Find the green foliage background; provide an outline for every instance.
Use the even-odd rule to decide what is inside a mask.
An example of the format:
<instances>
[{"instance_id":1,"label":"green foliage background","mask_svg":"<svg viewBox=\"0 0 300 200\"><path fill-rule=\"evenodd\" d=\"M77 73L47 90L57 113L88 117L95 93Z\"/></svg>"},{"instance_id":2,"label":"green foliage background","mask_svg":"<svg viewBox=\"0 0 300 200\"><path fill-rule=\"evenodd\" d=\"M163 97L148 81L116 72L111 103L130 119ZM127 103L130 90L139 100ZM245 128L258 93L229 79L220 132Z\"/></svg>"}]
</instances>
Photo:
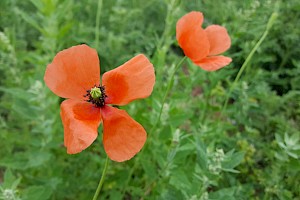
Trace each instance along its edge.
<instances>
[{"instance_id":1,"label":"green foliage background","mask_svg":"<svg viewBox=\"0 0 300 200\"><path fill-rule=\"evenodd\" d=\"M85 43L97 49L100 59L102 73L118 66L139 53L143 53L150 58L155 67L157 79L154 92L149 98L134 102L121 109L126 109L132 117L143 125L148 133L148 140L142 151L129 161L122 163L110 162L104 185L99 199L210 199L218 200L229 199L300 199L300 56L300 1L260 0L231 1L215 0L188 1L170 0L85 1L67 0L32 0L28 1L0 0L0 199L46 200L65 199L91 199L99 181L106 156L102 146L101 127L99 129L99 137L88 149L77 155L68 155L63 145L63 129L59 114L60 99L45 86L43 79L45 69L58 51L78 44ZM157 119L167 85L176 64L184 56L175 39L175 24L180 17L192 10L203 11L205 18L204 26L219 24L226 27L232 39L232 48L225 54L233 58L232 64L216 72L208 73L188 61L177 72L169 94L158 126L153 128ZM241 78L236 85L232 85L235 76L248 55L265 30L269 17L275 12L279 14L267 37L252 58ZM228 94L229 104L221 116L222 107ZM95 25L99 19L99 26ZM232 93L228 92L233 87Z\"/></svg>"}]
</instances>

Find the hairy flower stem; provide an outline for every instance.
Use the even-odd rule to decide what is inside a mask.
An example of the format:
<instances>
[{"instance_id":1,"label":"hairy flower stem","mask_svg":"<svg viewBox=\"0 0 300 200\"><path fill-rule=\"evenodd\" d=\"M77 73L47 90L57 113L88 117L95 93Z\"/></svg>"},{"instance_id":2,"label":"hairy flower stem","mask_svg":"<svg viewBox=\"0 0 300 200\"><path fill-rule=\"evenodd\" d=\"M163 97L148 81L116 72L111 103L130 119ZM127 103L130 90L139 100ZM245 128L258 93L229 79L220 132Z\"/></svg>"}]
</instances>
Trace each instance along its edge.
<instances>
[{"instance_id":1,"label":"hairy flower stem","mask_svg":"<svg viewBox=\"0 0 300 200\"><path fill-rule=\"evenodd\" d=\"M260 46L268 34L276 19L279 13L273 12L268 21L267 26L263 34L259 40L253 48L247 57L245 61L239 71L233 83L230 88L226 98L225 102L221 111L221 113L220 117L222 116L227 107L230 95L231 94L233 89L239 80L243 72L246 68L248 65L254 54Z\"/></svg>"},{"instance_id":2,"label":"hairy flower stem","mask_svg":"<svg viewBox=\"0 0 300 200\"><path fill-rule=\"evenodd\" d=\"M104 0L98 0L98 3L96 17L95 33L95 48L97 49L99 46L99 33L100 17L101 12L103 1Z\"/></svg>"},{"instance_id":3,"label":"hairy flower stem","mask_svg":"<svg viewBox=\"0 0 300 200\"><path fill-rule=\"evenodd\" d=\"M158 125L159 124L163 109L164 105L166 101L166 99L169 93L175 76L176 72L179 68L184 62L187 58L186 56L179 61L175 67L170 79L168 83L167 88L164 95L160 109L158 117L156 121L152 127L152 128L149 133L150 137L152 135L155 129ZM132 176L138 165L138 159L141 157L138 157L135 162L129 173L128 177L126 181L126 186L128 185ZM148 143L146 143L144 147L141 151L140 153L141 155L143 151ZM126 193L126 188L125 187L122 193L124 197L125 191ZM151 186L149 184L147 188Z\"/></svg>"},{"instance_id":4,"label":"hairy flower stem","mask_svg":"<svg viewBox=\"0 0 300 200\"><path fill-rule=\"evenodd\" d=\"M98 197L101 190L102 186L103 185L106 173L108 164L109 163L109 159L107 155L106 159L105 164L102 174L102 175L97 188L92 200L97 200Z\"/></svg>"},{"instance_id":5,"label":"hairy flower stem","mask_svg":"<svg viewBox=\"0 0 300 200\"><path fill-rule=\"evenodd\" d=\"M168 0L168 3L166 4L167 8L165 21L164 30L157 43L155 52L153 58L153 62L154 66L164 66L166 61L167 53L171 46L173 42L173 32L174 22L176 18L175 13L177 9L178 0ZM163 74L163 68L161 67L156 69L156 74ZM158 81L162 81L162 76L158 76L156 80Z\"/></svg>"},{"instance_id":6,"label":"hairy flower stem","mask_svg":"<svg viewBox=\"0 0 300 200\"><path fill-rule=\"evenodd\" d=\"M160 109L158 117L155 123L150 131L150 135L151 135L157 126L160 120L164 106L166 99L170 91L172 84L173 83L176 72L183 63L187 58L186 56L182 58L177 64L174 69L173 74L172 74L167 86L167 88L164 95Z\"/></svg>"}]
</instances>

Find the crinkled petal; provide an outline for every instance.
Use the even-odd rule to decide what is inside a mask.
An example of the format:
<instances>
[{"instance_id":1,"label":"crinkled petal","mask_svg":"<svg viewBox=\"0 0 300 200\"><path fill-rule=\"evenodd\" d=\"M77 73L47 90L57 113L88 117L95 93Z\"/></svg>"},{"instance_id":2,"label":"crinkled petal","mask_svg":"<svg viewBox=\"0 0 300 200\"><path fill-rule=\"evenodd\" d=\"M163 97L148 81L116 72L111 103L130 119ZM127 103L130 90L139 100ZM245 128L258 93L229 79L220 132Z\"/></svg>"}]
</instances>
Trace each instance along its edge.
<instances>
[{"instance_id":1,"label":"crinkled petal","mask_svg":"<svg viewBox=\"0 0 300 200\"><path fill-rule=\"evenodd\" d=\"M93 104L87 102L69 99L62 102L61 107L61 115L62 121L64 128L64 144L67 149L67 153L71 154L75 154L80 152L90 146L97 137L98 133L98 127L101 122L101 118L100 109L95 107Z\"/></svg>"},{"instance_id":2,"label":"crinkled petal","mask_svg":"<svg viewBox=\"0 0 300 200\"><path fill-rule=\"evenodd\" d=\"M178 39L187 32L191 31L192 30L196 27L201 27L204 19L203 14L200 12L193 11L189 13L188 13L179 19L176 25L176 35L177 39Z\"/></svg>"},{"instance_id":3,"label":"crinkled petal","mask_svg":"<svg viewBox=\"0 0 300 200\"><path fill-rule=\"evenodd\" d=\"M44 80L46 84L52 92L59 96L64 98L83 99L83 95L85 95L87 90L94 86L100 83L100 68L98 55L96 51L86 45L78 45L67 49L60 52L55 56L51 64L48 65L45 73Z\"/></svg>"},{"instance_id":4,"label":"crinkled petal","mask_svg":"<svg viewBox=\"0 0 300 200\"><path fill-rule=\"evenodd\" d=\"M178 21L176 27L176 37L178 41L179 45L183 50L186 56L190 58L191 60L195 62L200 60L207 56L209 52L209 42L206 33L202 28L201 26L203 21L203 15L201 12L197 12L193 11L185 15L180 19Z\"/></svg>"},{"instance_id":5,"label":"crinkled petal","mask_svg":"<svg viewBox=\"0 0 300 200\"><path fill-rule=\"evenodd\" d=\"M146 98L151 94L155 83L155 75L153 66L147 58L147 57L141 54L136 56L130 60L119 67L105 73L102 78L102 85L104 85L107 97L105 100L106 104L125 105L136 99Z\"/></svg>"},{"instance_id":6,"label":"crinkled petal","mask_svg":"<svg viewBox=\"0 0 300 200\"><path fill-rule=\"evenodd\" d=\"M231 40L228 34L226 29L224 27L217 25L209 25L205 30L206 33L209 41L210 47L209 55L215 55L220 54L224 52L228 49L229 49L231 44Z\"/></svg>"},{"instance_id":7,"label":"crinkled petal","mask_svg":"<svg viewBox=\"0 0 300 200\"><path fill-rule=\"evenodd\" d=\"M130 159L140 151L144 144L146 140L147 135L145 130L139 123L134 120L123 110L108 106L104 106L106 107L101 108L101 112L103 121L103 140L104 148L106 152L110 159L118 162L122 162Z\"/></svg>"},{"instance_id":8,"label":"crinkled petal","mask_svg":"<svg viewBox=\"0 0 300 200\"><path fill-rule=\"evenodd\" d=\"M215 71L231 63L232 59L228 57L222 56L213 56L202 59L200 62L194 63L203 69L207 71Z\"/></svg>"}]
</instances>

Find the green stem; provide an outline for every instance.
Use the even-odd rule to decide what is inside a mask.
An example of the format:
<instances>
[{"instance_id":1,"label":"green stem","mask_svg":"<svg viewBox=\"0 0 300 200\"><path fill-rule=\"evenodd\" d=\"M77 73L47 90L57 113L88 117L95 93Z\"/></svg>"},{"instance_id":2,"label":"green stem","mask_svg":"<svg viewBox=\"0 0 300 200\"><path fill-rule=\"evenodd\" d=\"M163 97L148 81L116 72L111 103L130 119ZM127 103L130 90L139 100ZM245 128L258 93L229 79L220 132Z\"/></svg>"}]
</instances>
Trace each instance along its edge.
<instances>
[{"instance_id":1,"label":"green stem","mask_svg":"<svg viewBox=\"0 0 300 200\"><path fill-rule=\"evenodd\" d=\"M222 109L220 117L221 116L222 116L224 111L226 110L228 103L230 95L237 82L238 82L243 72L246 68L248 65L248 64L252 58L254 54L260 46L266 37L268 35L269 31L273 25L278 15L276 12L274 12L269 19L268 22L266 29L263 34L259 40L253 48L240 69L232 85L231 86L226 98L226 100L224 104Z\"/></svg>"},{"instance_id":2,"label":"green stem","mask_svg":"<svg viewBox=\"0 0 300 200\"><path fill-rule=\"evenodd\" d=\"M165 27L162 35L161 38L158 43L157 48L158 49L163 49L162 47L167 44L164 44L164 41L170 41L166 39L171 30L173 19L172 16L175 6L175 4L176 0L172 0L168 5L167 3L167 14L165 20ZM168 43L167 45L169 45ZM165 49L167 49L166 47Z\"/></svg>"},{"instance_id":3,"label":"green stem","mask_svg":"<svg viewBox=\"0 0 300 200\"><path fill-rule=\"evenodd\" d=\"M106 173L108 164L109 163L109 159L107 155L106 159L105 164L102 174L102 175L97 188L92 200L97 200L99 194L101 190L102 186L103 185Z\"/></svg>"},{"instance_id":4,"label":"green stem","mask_svg":"<svg viewBox=\"0 0 300 200\"><path fill-rule=\"evenodd\" d=\"M153 62L154 66L163 66L165 65L167 51L169 50L172 43L174 42L172 38L173 34L173 29L172 29L174 22L174 11L176 8L176 4L175 4L177 0L169 0L167 6L167 14L166 14L164 30L157 43L155 52L153 58ZM158 67L156 70L156 74L163 74L163 69L162 67ZM157 76L156 78L156 82L162 81L162 76Z\"/></svg>"},{"instance_id":5,"label":"green stem","mask_svg":"<svg viewBox=\"0 0 300 200\"><path fill-rule=\"evenodd\" d=\"M157 126L160 120L162 113L165 102L171 88L172 83L174 79L175 74L178 69L187 58L186 56L179 61L175 67L168 84L162 101L162 105L161 105L158 117L155 123L152 127L152 128L149 133L149 135L152 135L153 132ZM136 170L137 164L137 159L134 164L129 173L129 175L126 181L126 186L127 186L134 171ZM124 188L124 189L122 193L123 197L126 191L126 188ZM145 146L144 147L140 153L141 154L145 148ZM140 157L136 158L139 159ZM144 144L146 145L148 143Z\"/></svg>"},{"instance_id":6,"label":"green stem","mask_svg":"<svg viewBox=\"0 0 300 200\"><path fill-rule=\"evenodd\" d=\"M167 159L167 163L165 165L162 169L158 171L158 175L145 187L144 197L150 193L154 188L156 184L156 183L163 175L167 170L172 162L174 162L171 160L173 160L178 150L178 148L179 144L177 144L173 149L172 146L173 144L171 143L169 147L168 154L169 155L174 152L173 158L169 159Z\"/></svg>"},{"instance_id":7,"label":"green stem","mask_svg":"<svg viewBox=\"0 0 300 200\"><path fill-rule=\"evenodd\" d=\"M175 67L170 79L170 81L168 83L167 88L164 95L161 107L160 108L159 114L157 119L155 123L150 131L150 135L151 135L157 126L160 120L164 106L165 102L171 88L171 86L173 82L176 72L178 69L187 58L186 56L184 57L179 61Z\"/></svg>"},{"instance_id":8,"label":"green stem","mask_svg":"<svg viewBox=\"0 0 300 200\"><path fill-rule=\"evenodd\" d=\"M212 88L208 89L207 95L203 97L205 97L205 103L204 108L202 108L201 112L202 112L200 120L201 123L204 124L205 119L207 115L207 111L210 104L210 98L212 89L210 89ZM210 83L209 74L208 76L209 72L207 72L205 73L206 79L206 80L209 84Z\"/></svg>"},{"instance_id":9,"label":"green stem","mask_svg":"<svg viewBox=\"0 0 300 200\"><path fill-rule=\"evenodd\" d=\"M100 21L100 17L102 6L102 0L98 0L98 4L97 8L96 19L95 34L95 48L98 48L99 44L99 29Z\"/></svg>"}]
</instances>

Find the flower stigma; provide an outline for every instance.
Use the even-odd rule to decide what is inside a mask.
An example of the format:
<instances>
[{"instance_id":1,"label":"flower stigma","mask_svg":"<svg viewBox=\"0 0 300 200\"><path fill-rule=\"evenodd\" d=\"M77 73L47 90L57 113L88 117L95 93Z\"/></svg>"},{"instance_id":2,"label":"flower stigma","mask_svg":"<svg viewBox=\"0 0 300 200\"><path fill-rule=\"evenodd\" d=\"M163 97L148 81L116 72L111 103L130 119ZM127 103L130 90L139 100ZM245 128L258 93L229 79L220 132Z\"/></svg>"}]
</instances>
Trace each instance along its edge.
<instances>
[{"instance_id":1,"label":"flower stigma","mask_svg":"<svg viewBox=\"0 0 300 200\"><path fill-rule=\"evenodd\" d=\"M104 86L95 86L89 90L85 91L88 92L83 96L89 99L86 99L87 102L91 102L93 104L97 107L103 107L105 104L105 98L108 96L105 94L105 90Z\"/></svg>"},{"instance_id":2,"label":"flower stigma","mask_svg":"<svg viewBox=\"0 0 300 200\"><path fill-rule=\"evenodd\" d=\"M91 88L90 93L90 94L93 99L97 99L101 97L102 93L99 87L93 87L95 88Z\"/></svg>"}]
</instances>

